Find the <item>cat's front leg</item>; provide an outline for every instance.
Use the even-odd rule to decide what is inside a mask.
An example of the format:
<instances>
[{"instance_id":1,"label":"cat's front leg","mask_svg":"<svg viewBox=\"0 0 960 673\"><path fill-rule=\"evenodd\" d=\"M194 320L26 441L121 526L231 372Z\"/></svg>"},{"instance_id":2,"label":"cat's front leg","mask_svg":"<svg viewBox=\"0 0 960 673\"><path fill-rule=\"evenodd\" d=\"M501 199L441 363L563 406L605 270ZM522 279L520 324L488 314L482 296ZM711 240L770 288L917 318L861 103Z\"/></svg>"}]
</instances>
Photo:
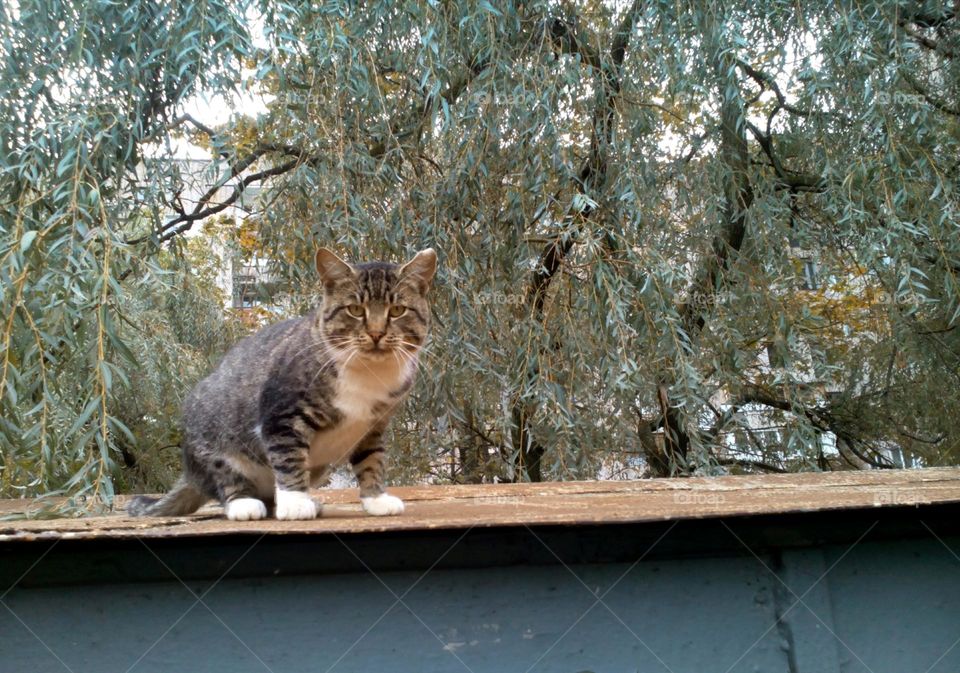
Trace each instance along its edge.
<instances>
[{"instance_id":1,"label":"cat's front leg","mask_svg":"<svg viewBox=\"0 0 960 673\"><path fill-rule=\"evenodd\" d=\"M318 513L318 508L316 503L308 493L299 491L282 489L278 483L275 495L276 515L277 520L308 520L316 518Z\"/></svg>"},{"instance_id":2,"label":"cat's front leg","mask_svg":"<svg viewBox=\"0 0 960 673\"><path fill-rule=\"evenodd\" d=\"M381 434L377 432L370 435L354 450L350 457L350 461L359 484L361 505L367 514L378 516L400 515L404 510L404 504L402 500L385 492L384 486L386 466L385 451L381 443Z\"/></svg>"},{"instance_id":3,"label":"cat's front leg","mask_svg":"<svg viewBox=\"0 0 960 673\"><path fill-rule=\"evenodd\" d=\"M318 511L317 504L308 493L309 477L307 463L309 444L305 439L293 434L281 434L263 437L266 451L273 469L275 480L275 517L280 520L307 520L316 518Z\"/></svg>"}]
</instances>

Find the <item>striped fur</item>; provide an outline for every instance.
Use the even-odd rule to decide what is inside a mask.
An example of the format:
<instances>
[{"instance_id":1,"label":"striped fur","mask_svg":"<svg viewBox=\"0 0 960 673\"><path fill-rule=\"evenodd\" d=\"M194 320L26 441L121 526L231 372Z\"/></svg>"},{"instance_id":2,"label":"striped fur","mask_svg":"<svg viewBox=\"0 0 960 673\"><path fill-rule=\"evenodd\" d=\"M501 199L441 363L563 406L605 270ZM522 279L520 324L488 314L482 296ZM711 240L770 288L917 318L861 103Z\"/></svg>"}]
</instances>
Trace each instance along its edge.
<instances>
[{"instance_id":1,"label":"striped fur","mask_svg":"<svg viewBox=\"0 0 960 673\"><path fill-rule=\"evenodd\" d=\"M321 483L335 466L349 462L357 478L364 510L372 514L395 514L402 511L402 502L385 494L385 449L382 439L393 412L412 387L418 364L418 354L429 333L430 313L427 297L437 265L433 249L424 250L402 267L382 262L349 265L325 248L317 252L316 265L324 286L323 305L307 316L271 325L237 344L187 398L183 412L183 475L171 492L158 500L139 495L128 507L130 514L167 516L191 513L209 499L219 500L232 520L263 519L271 506L279 519L313 518L318 510L307 494L309 486Z\"/></svg>"}]
</instances>

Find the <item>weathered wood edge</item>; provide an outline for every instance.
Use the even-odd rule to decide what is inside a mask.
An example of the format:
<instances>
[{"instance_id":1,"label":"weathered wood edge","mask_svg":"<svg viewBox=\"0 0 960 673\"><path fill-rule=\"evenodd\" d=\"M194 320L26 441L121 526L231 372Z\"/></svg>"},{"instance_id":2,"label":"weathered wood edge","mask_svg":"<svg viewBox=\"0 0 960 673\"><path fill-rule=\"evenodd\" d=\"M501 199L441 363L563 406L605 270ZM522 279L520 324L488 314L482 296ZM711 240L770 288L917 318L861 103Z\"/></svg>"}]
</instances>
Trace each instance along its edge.
<instances>
[{"instance_id":1,"label":"weathered wood edge","mask_svg":"<svg viewBox=\"0 0 960 673\"><path fill-rule=\"evenodd\" d=\"M318 491L316 495L325 503L324 516L314 521L289 522L270 520L255 522L231 522L222 518L219 508L211 506L190 517L135 519L120 514L72 519L0 521L0 542L152 538L180 538L236 535L343 534L549 525L568 526L717 518L898 507L919 507L960 502L960 468L934 468L922 470L904 470L738 476L630 481L399 487L391 490L408 502L405 515L383 519L364 516L356 503L355 489ZM30 502L0 500L0 514L14 512Z\"/></svg>"}]
</instances>

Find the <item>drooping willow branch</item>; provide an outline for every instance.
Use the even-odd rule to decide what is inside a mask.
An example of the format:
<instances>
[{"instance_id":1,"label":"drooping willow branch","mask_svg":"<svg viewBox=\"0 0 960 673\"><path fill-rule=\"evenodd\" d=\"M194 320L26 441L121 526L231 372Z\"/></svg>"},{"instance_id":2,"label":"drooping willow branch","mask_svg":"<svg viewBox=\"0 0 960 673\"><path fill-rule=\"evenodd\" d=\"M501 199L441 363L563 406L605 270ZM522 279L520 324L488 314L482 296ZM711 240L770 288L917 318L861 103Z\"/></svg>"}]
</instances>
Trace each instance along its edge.
<instances>
[{"instance_id":1,"label":"drooping willow branch","mask_svg":"<svg viewBox=\"0 0 960 673\"><path fill-rule=\"evenodd\" d=\"M600 43L596 35L584 36L575 32L568 23L558 20L544 22L545 36L559 52L579 54L583 63L598 74L602 93L594 109L591 124L591 144L590 151L578 174L576 188L579 193L592 199L604 188L615 119L615 106L622 89L622 67L640 8L640 0L634 0L617 27L608 56L602 59L599 52L590 45ZM545 246L530 280L525 300L534 320L542 322L544 317L543 309L549 287L575 243L574 237L565 231ZM519 394L512 405L513 445L519 452L516 478L526 477L533 481L540 481L542 477L541 461L546 449L530 436L527 420L532 410ZM571 216L580 220L579 224L591 217L595 209L591 204ZM537 378L538 372L529 366L525 374L528 380Z\"/></svg>"},{"instance_id":2,"label":"drooping willow branch","mask_svg":"<svg viewBox=\"0 0 960 673\"><path fill-rule=\"evenodd\" d=\"M166 242L190 229L194 223L219 213L238 201L248 186L289 172L304 162L310 163L319 162L320 158L309 155L305 150L289 144L259 143L254 149L231 166L227 176L209 188L198 200L193 209L188 212L181 210L151 234L128 240L127 244L137 244L152 240L159 244ZM435 100L429 99L421 104L415 105L399 115L391 128L391 138L397 140L420 136ZM470 60L468 65L438 96L451 104L466 90L472 80L490 66L488 60L478 57ZM167 131L188 122L209 138L220 157L230 157L214 129L188 114L183 114L166 126ZM271 154L294 158L290 161L239 177L259 160ZM383 156L388 149L386 141L373 142L366 150L373 159ZM240 177L228 195L221 200L214 201L219 191Z\"/></svg>"}]
</instances>

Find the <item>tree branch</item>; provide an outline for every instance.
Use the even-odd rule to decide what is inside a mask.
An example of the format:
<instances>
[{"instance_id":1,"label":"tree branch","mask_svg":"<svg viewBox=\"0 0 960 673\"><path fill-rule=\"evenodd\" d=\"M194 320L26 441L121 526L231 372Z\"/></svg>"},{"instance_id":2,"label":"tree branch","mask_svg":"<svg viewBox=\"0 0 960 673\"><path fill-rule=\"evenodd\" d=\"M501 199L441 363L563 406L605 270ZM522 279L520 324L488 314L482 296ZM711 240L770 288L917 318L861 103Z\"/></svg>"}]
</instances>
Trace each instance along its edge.
<instances>
[{"instance_id":1,"label":"tree branch","mask_svg":"<svg viewBox=\"0 0 960 673\"><path fill-rule=\"evenodd\" d=\"M739 459L730 458L726 459L718 459L717 464L723 466L734 466L757 469L773 473L780 473L784 474L788 472L786 469L766 462L746 459Z\"/></svg>"},{"instance_id":2,"label":"tree branch","mask_svg":"<svg viewBox=\"0 0 960 673\"><path fill-rule=\"evenodd\" d=\"M940 99L936 97L921 85L918 80L905 70L901 69L897 71L908 85L921 96L923 97L926 102L939 111L955 116L960 116L960 106L952 106Z\"/></svg>"},{"instance_id":3,"label":"tree branch","mask_svg":"<svg viewBox=\"0 0 960 673\"><path fill-rule=\"evenodd\" d=\"M579 32L573 23L560 18L555 18L545 22L545 33L556 51L560 53L580 56L581 62L595 69L600 69L602 65L602 60L599 49L593 45L598 44L597 35L590 35L585 38L577 33Z\"/></svg>"},{"instance_id":4,"label":"tree branch","mask_svg":"<svg viewBox=\"0 0 960 673\"><path fill-rule=\"evenodd\" d=\"M249 185L293 170L301 161L299 157L286 163L268 168L245 176L235 185L229 196L213 205L208 205L219 191L268 152L268 146L260 146L244 158L232 166L228 177L209 188L198 200L196 205L192 211L179 214L162 225L159 230L153 234L126 241L132 246L152 239L161 244L190 229L195 222L219 213L237 201Z\"/></svg>"},{"instance_id":5,"label":"tree branch","mask_svg":"<svg viewBox=\"0 0 960 673\"><path fill-rule=\"evenodd\" d=\"M749 176L749 152L743 124L744 114L742 96L738 88L732 96L726 84L727 76L721 76L719 85L721 96L720 155L728 170L723 211L723 230L714 237L711 247L713 254L705 262L702 271L695 280L688 297L701 297L714 294L719 275L728 267L731 252L735 253L740 250L745 236L746 213L753 201L753 191ZM690 301L680 307L681 322L688 339L701 330L706 323L702 308L703 302ZM729 71L723 64L724 57L719 55L715 68L719 75Z\"/></svg>"},{"instance_id":6,"label":"tree branch","mask_svg":"<svg viewBox=\"0 0 960 673\"><path fill-rule=\"evenodd\" d=\"M751 122L746 121L747 127L755 138L763 151L770 161L779 181L779 186L785 189L789 189L792 193L807 192L822 192L826 187L826 182L822 177L811 174L788 172L783 166L773 147L772 136L764 132Z\"/></svg>"},{"instance_id":7,"label":"tree branch","mask_svg":"<svg viewBox=\"0 0 960 673\"><path fill-rule=\"evenodd\" d=\"M744 72L760 85L762 91L766 89L772 90L777 99L778 103L776 110L783 109L792 114L805 117L810 115L810 111L805 109L799 108L788 103L785 96L772 76L755 68L745 61L738 59L737 64ZM774 111L771 116L776 113Z\"/></svg>"},{"instance_id":8,"label":"tree branch","mask_svg":"<svg viewBox=\"0 0 960 673\"><path fill-rule=\"evenodd\" d=\"M368 154L376 160L386 154L390 140L397 141L405 140L411 137L420 137L424 126L430 118L437 98L442 99L449 105L453 104L474 79L490 66L490 61L479 54L470 59L467 65L456 78L452 79L446 88L435 97L428 97L422 104L414 106L396 120L390 127L388 137L377 141L368 146Z\"/></svg>"},{"instance_id":9,"label":"tree branch","mask_svg":"<svg viewBox=\"0 0 960 673\"><path fill-rule=\"evenodd\" d=\"M292 160L284 164L266 169L246 176L236 185L230 195L223 201L216 205L203 210L198 210L184 218L175 218L181 221L179 225L173 226L176 220L167 223L166 227L167 231L158 240L162 243L185 231L191 227L194 221L208 217L222 211L238 200L246 188L250 184L289 172L299 165L300 160Z\"/></svg>"},{"instance_id":10,"label":"tree branch","mask_svg":"<svg viewBox=\"0 0 960 673\"><path fill-rule=\"evenodd\" d=\"M917 28L915 23L906 20L902 20L897 23L904 31L908 35L914 39L918 44L926 49L937 53L947 58L952 59L956 57L956 52L949 47L945 46L940 42L931 39L922 34Z\"/></svg>"},{"instance_id":11,"label":"tree branch","mask_svg":"<svg viewBox=\"0 0 960 673\"><path fill-rule=\"evenodd\" d=\"M942 26L951 20L956 16L957 6L953 9L947 9L941 12L925 11L930 9L929 5L926 7L921 3L910 3L914 5L906 9L903 20L912 22L923 28L937 28Z\"/></svg>"},{"instance_id":12,"label":"tree branch","mask_svg":"<svg viewBox=\"0 0 960 673\"><path fill-rule=\"evenodd\" d=\"M931 438L921 436L901 427L897 427L896 430L900 435L921 443L933 445L937 445L943 442L947 437L946 433L941 433L935 437Z\"/></svg>"},{"instance_id":13,"label":"tree branch","mask_svg":"<svg viewBox=\"0 0 960 673\"><path fill-rule=\"evenodd\" d=\"M618 27L607 60L603 60L595 51L588 50L590 41L574 35L569 23L556 19L549 24L549 35L557 48L566 49L576 46L578 50L587 50L583 62L601 74L604 96L594 109L590 153L578 174L578 190L585 194L596 193L601 190L605 180L609 145L612 138L615 101L622 88L621 69L629 40L639 8L639 0L634 0ZM548 287L575 243L570 234L562 234L546 246L541 253L537 269L533 274L527 294L527 303L536 317L541 318ZM592 214L592 208L588 207L573 216L588 219Z\"/></svg>"},{"instance_id":14,"label":"tree branch","mask_svg":"<svg viewBox=\"0 0 960 673\"><path fill-rule=\"evenodd\" d=\"M758 386L748 386L737 396L737 404L744 404L753 403L778 409L805 417L811 425L822 432L830 432L838 438L838 448L841 441L846 448L858 458L875 467L887 469L895 466L874 448L867 445L855 437L832 417L829 410L824 408L813 409L803 406L799 407L788 400L778 398L769 393ZM875 457L870 456L859 451L856 447L857 443L863 444L873 453Z\"/></svg>"},{"instance_id":15,"label":"tree branch","mask_svg":"<svg viewBox=\"0 0 960 673\"><path fill-rule=\"evenodd\" d=\"M164 130L169 131L185 123L189 123L206 135L214 146L218 145L219 137L215 130L203 123L195 119L192 115L186 113L177 117L164 127ZM221 148L218 151L219 156L227 158L229 154L226 150Z\"/></svg>"}]
</instances>

